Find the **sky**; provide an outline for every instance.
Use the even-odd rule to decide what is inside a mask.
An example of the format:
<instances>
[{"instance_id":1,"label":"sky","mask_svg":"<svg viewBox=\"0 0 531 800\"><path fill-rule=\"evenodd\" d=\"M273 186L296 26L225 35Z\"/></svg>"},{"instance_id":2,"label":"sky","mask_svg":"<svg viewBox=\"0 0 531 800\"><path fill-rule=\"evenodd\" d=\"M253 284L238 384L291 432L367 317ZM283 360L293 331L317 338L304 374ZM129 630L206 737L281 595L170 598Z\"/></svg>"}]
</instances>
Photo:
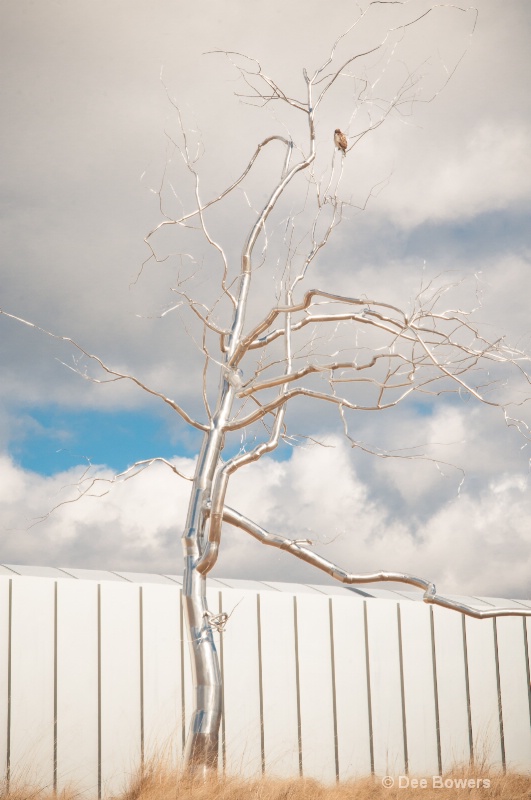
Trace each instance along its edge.
<instances>
[{"instance_id":1,"label":"sky","mask_svg":"<svg viewBox=\"0 0 531 800\"><path fill-rule=\"evenodd\" d=\"M3 162L0 178L1 308L58 336L69 337L116 368L134 374L204 420L201 390L203 363L197 327L186 308L164 313L179 301L176 284L212 303L219 285L220 258L197 232L168 226L153 239L160 261L150 260L144 238L164 217L194 206L193 184L171 142L180 140L177 105L192 149L198 148L202 199L217 195L241 173L260 140L288 132L304 148L304 130L295 112L277 104L256 108L233 95L246 92L233 63L214 50L236 51L256 58L289 93L302 93L302 68L313 69L328 57L333 41L355 21L367 2L303 3L206 2L195 6L177 2L21 0L4 4L0 49ZM474 306L477 323L530 353L531 59L531 8L526 0L477 0L476 11L454 6L434 9L421 23L391 36L384 52L363 62L375 99L391 94L409 74L421 77L415 103L392 115L346 155L341 187L351 205L312 267L306 286L372 297L407 307L423 280L460 281L450 296L460 309ZM314 403L297 402L287 416L291 431L306 437L236 474L229 489L229 503L270 531L313 540L316 551L354 572L384 570L416 573L435 581L441 593L531 598L531 538L530 447L498 411L461 396L442 395L433 402L415 395L389 412L359 413L351 417L356 440L390 452L417 445L434 460L381 459L350 446L337 415ZM69 344L0 315L0 513L0 563L182 573L180 539L191 485L159 462L132 480L96 483L97 496L75 500L85 473L110 480L137 460L162 457L190 477L201 440L165 404L124 382L101 385L82 378L98 375ZM208 217L235 270L245 237L279 170L281 154L271 146L259 160L244 188ZM216 576L327 583L327 577L283 553L268 550L238 531L226 529ZM339 125L350 137L379 106L362 107L346 78L323 106L317 129L318 164L325 174L333 159L332 131ZM379 5L341 42L339 55L369 48L402 19L414 19L430 6L423 0ZM249 319L258 315L281 276L282 214L271 223L269 251L256 273ZM290 188L286 202L307 225L304 181ZM216 363L210 371L209 394L216 393ZM517 414L531 423L524 403Z\"/></svg>"}]
</instances>

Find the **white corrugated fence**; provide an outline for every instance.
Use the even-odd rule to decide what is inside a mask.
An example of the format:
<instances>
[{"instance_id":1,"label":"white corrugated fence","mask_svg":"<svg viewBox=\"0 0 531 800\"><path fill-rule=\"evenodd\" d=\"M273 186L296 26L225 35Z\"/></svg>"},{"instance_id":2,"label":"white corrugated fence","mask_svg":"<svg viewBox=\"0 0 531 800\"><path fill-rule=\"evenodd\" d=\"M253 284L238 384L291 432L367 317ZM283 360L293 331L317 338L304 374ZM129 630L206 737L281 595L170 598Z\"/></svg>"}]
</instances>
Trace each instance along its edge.
<instances>
[{"instance_id":1,"label":"white corrugated fence","mask_svg":"<svg viewBox=\"0 0 531 800\"><path fill-rule=\"evenodd\" d=\"M472 758L497 768L531 771L530 618L469 619L449 610L424 605L416 593L219 579L209 581L209 607L231 613L226 632L217 638L224 681L224 712L219 761L228 772L243 774L306 775L328 782L363 775L436 775ZM4 565L0 569L0 755L7 781L63 789L70 785L94 798L122 790L143 761L163 754L174 763L180 763L191 706L191 683L187 643L183 639L180 577ZM531 608L531 602L466 597L467 604Z\"/></svg>"}]
</instances>

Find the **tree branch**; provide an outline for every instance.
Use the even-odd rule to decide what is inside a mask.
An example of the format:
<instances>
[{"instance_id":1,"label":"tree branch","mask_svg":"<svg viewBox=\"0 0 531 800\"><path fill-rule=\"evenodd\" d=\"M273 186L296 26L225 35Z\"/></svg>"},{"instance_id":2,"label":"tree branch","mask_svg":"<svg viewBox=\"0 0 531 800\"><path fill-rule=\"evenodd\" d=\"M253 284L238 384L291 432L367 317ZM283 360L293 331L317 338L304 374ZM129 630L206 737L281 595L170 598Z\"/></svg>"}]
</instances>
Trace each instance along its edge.
<instances>
[{"instance_id":1,"label":"tree branch","mask_svg":"<svg viewBox=\"0 0 531 800\"><path fill-rule=\"evenodd\" d=\"M62 488L76 488L78 491L78 495L71 499L62 501L56 505L45 514L35 519L30 528L46 520L56 511L63 506L72 504L77 502L84 497L93 497L100 498L108 494L110 489L97 494L91 494L92 490L98 483L114 484L122 481L124 482L141 474L144 470L149 468L153 463L158 462L168 466L177 476L191 482L194 478L186 476L182 473L169 461L162 457L155 457L149 459L139 460L122 472L115 475L112 478L92 477L87 474L92 465L90 462L77 483Z\"/></svg>"},{"instance_id":2,"label":"tree branch","mask_svg":"<svg viewBox=\"0 0 531 800\"><path fill-rule=\"evenodd\" d=\"M197 429L205 432L209 430L207 426L195 420L174 401L161 393L151 388L135 377L112 369L105 364L98 356L91 354L69 337L58 335L31 322L0 309L0 314L41 332L54 339L68 343L74 347L85 356L94 361L108 374L115 377L106 382L89 376L65 364L65 366L73 371L81 377L91 382L99 384L122 380L126 380L130 381L148 393L160 399L175 411L189 424Z\"/></svg>"},{"instance_id":3,"label":"tree branch","mask_svg":"<svg viewBox=\"0 0 531 800\"><path fill-rule=\"evenodd\" d=\"M226 189L213 199L202 205L193 211L183 215L176 219L166 219L162 221L143 238L145 242L153 253L151 245L149 241L156 232L167 225L182 225L188 220L202 213L207 209L220 201L234 190L244 179L250 171L259 154L264 147L271 142L277 140L282 142L287 145L292 146L292 143L283 137L276 135L272 135L263 140L257 147L253 155L241 175Z\"/></svg>"},{"instance_id":4,"label":"tree branch","mask_svg":"<svg viewBox=\"0 0 531 800\"><path fill-rule=\"evenodd\" d=\"M327 559L314 553L299 542L308 540L293 540L280 535L270 533L235 510L225 506L223 510L223 520L228 523L245 531L263 544L286 551L298 558L326 573L336 580L346 585L363 584L378 582L395 582L413 586L424 591L423 601L431 605L436 605L463 613L468 616L479 619L506 616L531 616L531 609L500 608L480 610L438 594L434 582L407 574L383 571L363 574L348 573Z\"/></svg>"}]
</instances>

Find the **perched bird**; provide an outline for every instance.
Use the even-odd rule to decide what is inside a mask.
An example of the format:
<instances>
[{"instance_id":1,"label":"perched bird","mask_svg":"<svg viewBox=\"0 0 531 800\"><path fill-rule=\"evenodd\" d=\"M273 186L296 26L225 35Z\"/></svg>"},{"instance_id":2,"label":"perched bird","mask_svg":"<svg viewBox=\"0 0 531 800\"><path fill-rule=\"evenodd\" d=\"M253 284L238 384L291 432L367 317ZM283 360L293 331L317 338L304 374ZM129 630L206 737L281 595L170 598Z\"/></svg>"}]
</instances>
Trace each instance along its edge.
<instances>
[{"instance_id":1,"label":"perched bird","mask_svg":"<svg viewBox=\"0 0 531 800\"><path fill-rule=\"evenodd\" d=\"M348 144L347 138L343 132L339 129L335 129L334 136L334 142L339 151L340 149L345 156Z\"/></svg>"}]
</instances>

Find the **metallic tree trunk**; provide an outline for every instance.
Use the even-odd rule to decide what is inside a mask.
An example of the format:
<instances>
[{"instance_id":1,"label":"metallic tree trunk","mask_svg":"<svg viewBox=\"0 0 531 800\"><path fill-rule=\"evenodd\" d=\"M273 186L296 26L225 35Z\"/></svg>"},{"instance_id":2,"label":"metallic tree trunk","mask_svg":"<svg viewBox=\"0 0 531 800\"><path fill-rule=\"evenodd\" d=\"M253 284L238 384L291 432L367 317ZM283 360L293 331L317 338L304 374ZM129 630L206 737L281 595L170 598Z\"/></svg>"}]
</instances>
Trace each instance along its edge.
<instances>
[{"instance_id":1,"label":"metallic tree trunk","mask_svg":"<svg viewBox=\"0 0 531 800\"><path fill-rule=\"evenodd\" d=\"M185 762L188 768L204 774L217 768L219 732L221 716L222 682L218 656L209 619L209 613L206 597L206 577L196 569L203 547L205 521L205 509L210 497L213 478L220 456L222 436L214 419L213 428L205 435L196 470L189 507L187 523L183 538L184 563L183 598L185 621L184 635L187 635L190 655L194 690L194 706L185 751ZM222 388L221 407L225 406L226 393Z\"/></svg>"},{"instance_id":2,"label":"metallic tree trunk","mask_svg":"<svg viewBox=\"0 0 531 800\"><path fill-rule=\"evenodd\" d=\"M211 628L208 621L207 606L205 594L206 579L194 568L191 557L187 557L183 589L183 593L186 629L191 635L190 649L192 657L192 675L195 698L194 707L185 752L185 762L190 768L203 773L217 769L219 731L221 715L222 684L219 662Z\"/></svg>"}]
</instances>

